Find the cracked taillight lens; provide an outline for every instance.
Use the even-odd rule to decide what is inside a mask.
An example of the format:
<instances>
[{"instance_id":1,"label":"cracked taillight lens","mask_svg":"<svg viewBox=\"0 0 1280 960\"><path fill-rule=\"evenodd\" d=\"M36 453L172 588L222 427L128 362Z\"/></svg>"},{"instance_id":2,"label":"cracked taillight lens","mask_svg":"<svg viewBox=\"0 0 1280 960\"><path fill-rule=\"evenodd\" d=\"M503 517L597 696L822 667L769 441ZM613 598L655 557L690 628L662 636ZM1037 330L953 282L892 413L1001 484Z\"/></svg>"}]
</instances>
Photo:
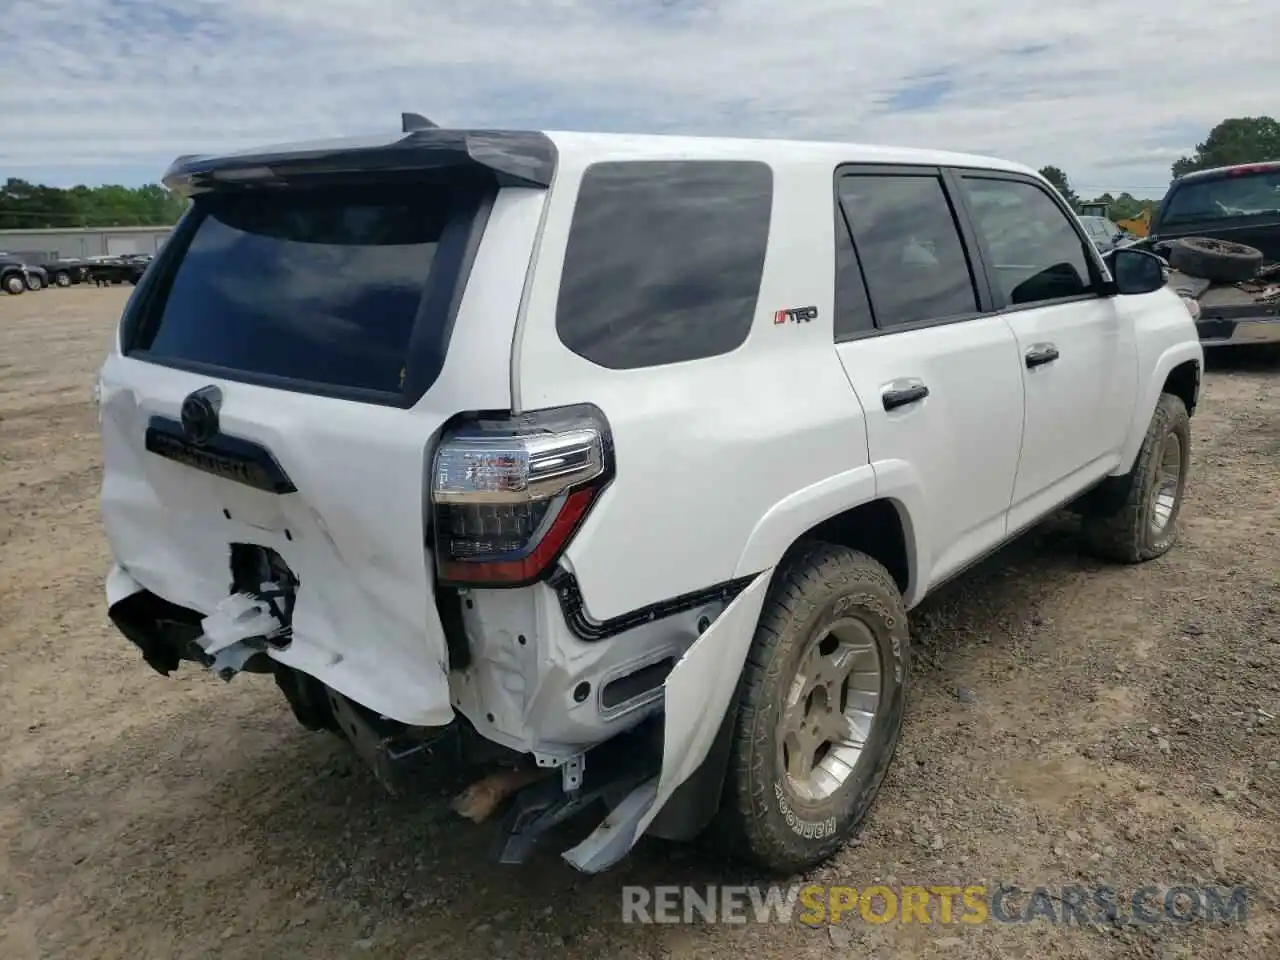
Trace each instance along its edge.
<instances>
[{"instance_id":1,"label":"cracked taillight lens","mask_svg":"<svg viewBox=\"0 0 1280 960\"><path fill-rule=\"evenodd\" d=\"M430 496L435 563L440 581L457 585L519 586L533 582L548 574L613 474L611 436L602 412L586 404L503 418L477 417L447 429L436 450L431 471Z\"/></svg>"}]
</instances>

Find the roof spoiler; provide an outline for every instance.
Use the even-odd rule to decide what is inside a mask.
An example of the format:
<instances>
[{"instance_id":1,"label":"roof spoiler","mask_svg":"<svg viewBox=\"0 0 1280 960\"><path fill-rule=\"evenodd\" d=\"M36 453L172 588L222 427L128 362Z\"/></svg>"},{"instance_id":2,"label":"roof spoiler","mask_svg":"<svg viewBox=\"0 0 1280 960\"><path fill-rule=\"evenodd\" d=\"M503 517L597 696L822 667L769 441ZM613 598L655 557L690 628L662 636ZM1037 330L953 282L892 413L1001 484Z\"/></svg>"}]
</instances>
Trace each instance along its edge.
<instances>
[{"instance_id":1,"label":"roof spoiler","mask_svg":"<svg viewBox=\"0 0 1280 960\"><path fill-rule=\"evenodd\" d=\"M401 122L402 132L409 133L419 130L432 129L438 129L439 125L418 113L408 112L402 112L401 117Z\"/></svg>"},{"instance_id":2,"label":"roof spoiler","mask_svg":"<svg viewBox=\"0 0 1280 960\"><path fill-rule=\"evenodd\" d=\"M322 142L287 144L223 156L186 154L175 159L161 180L170 191L188 197L215 189L271 187L299 180L313 181L327 177L369 179L425 173L450 168L481 169L495 176L500 186L550 187L559 156L553 141L543 132L527 131L445 129L420 114L406 112L401 114L401 134L390 138L349 138Z\"/></svg>"}]
</instances>

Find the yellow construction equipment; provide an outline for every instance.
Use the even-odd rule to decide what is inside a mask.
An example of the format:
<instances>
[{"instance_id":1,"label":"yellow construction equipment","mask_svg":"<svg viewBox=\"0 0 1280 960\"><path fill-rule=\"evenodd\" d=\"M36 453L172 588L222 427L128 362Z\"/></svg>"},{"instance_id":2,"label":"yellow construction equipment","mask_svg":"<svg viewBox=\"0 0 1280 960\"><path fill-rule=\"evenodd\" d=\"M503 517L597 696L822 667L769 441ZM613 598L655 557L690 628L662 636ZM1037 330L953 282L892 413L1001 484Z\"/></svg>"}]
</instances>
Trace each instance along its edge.
<instances>
[{"instance_id":1,"label":"yellow construction equipment","mask_svg":"<svg viewBox=\"0 0 1280 960\"><path fill-rule=\"evenodd\" d=\"M1116 221L1117 226L1131 234L1140 237L1148 236L1151 216L1151 208L1146 208L1135 217Z\"/></svg>"}]
</instances>

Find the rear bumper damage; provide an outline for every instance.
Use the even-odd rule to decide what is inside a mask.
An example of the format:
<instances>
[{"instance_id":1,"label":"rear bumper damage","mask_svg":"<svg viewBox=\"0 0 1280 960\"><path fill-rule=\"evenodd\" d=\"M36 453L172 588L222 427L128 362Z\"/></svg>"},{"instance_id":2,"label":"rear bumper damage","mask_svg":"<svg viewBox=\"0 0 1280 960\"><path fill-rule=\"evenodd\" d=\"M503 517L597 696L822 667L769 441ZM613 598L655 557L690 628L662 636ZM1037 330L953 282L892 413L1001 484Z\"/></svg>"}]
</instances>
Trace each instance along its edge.
<instances>
[{"instance_id":1,"label":"rear bumper damage","mask_svg":"<svg viewBox=\"0 0 1280 960\"><path fill-rule=\"evenodd\" d=\"M763 573L733 599L678 660L663 684L661 700L640 722L608 740L567 758L538 757L540 765L557 767L560 775L543 778L519 791L507 813L493 854L500 863L521 863L546 830L599 807L608 813L593 833L562 856L584 873L601 872L621 860L644 833L688 840L706 825L718 805L727 737L737 683L769 581ZM217 671L228 650L241 650L224 679L239 671L272 673L300 722L310 729L328 729L343 734L389 792L402 795L408 782L421 773L434 749L452 738L476 734L462 716L435 727L410 726L381 715L333 689L320 676L285 661L281 650L255 642L243 647L227 631L236 623L253 623L261 636L262 621L246 608L216 611L211 617L166 600L142 587L117 565L107 579L109 618L155 670L167 676L184 661Z\"/></svg>"}]
</instances>

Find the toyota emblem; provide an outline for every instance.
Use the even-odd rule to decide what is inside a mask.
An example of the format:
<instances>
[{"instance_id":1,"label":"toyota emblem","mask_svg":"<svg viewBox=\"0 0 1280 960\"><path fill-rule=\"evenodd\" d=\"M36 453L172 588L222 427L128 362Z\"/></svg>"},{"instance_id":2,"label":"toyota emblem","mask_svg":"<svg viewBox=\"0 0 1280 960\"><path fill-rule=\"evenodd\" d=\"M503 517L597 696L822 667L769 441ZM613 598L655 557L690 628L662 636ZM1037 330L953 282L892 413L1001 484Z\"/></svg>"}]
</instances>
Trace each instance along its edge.
<instances>
[{"instance_id":1,"label":"toyota emblem","mask_svg":"<svg viewBox=\"0 0 1280 960\"><path fill-rule=\"evenodd\" d=\"M181 422L184 434L189 441L199 447L209 443L219 432L219 408L221 404L221 392L218 387L211 385L189 394L183 402L181 409Z\"/></svg>"}]
</instances>

